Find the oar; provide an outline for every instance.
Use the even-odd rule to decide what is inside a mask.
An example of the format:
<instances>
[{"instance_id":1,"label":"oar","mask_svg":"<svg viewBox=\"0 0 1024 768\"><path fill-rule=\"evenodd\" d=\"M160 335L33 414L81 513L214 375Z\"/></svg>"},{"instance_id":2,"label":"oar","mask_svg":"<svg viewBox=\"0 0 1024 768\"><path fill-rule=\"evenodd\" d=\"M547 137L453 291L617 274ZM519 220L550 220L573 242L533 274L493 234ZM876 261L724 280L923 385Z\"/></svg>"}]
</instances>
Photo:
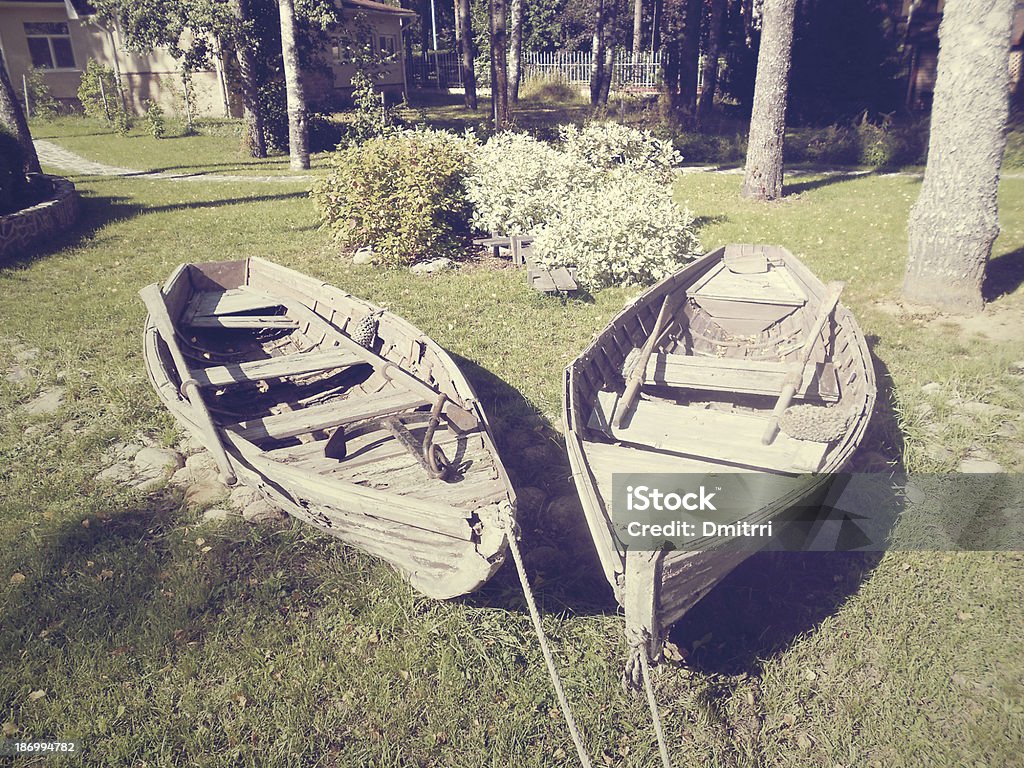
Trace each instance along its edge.
<instances>
[{"instance_id":1,"label":"oar","mask_svg":"<svg viewBox=\"0 0 1024 768\"><path fill-rule=\"evenodd\" d=\"M614 427L621 427L624 421L628 424L629 418L645 378L647 365L661 332L662 327L667 316L670 297L666 295L661 307L654 326L627 381L625 390L619 402L613 421Z\"/></svg>"},{"instance_id":2,"label":"oar","mask_svg":"<svg viewBox=\"0 0 1024 768\"><path fill-rule=\"evenodd\" d=\"M767 445L772 442L778 429L779 422L783 414L789 406L796 392L802 384L805 370L820 333L836 307L846 283L836 281L828 284L826 293L815 321L803 345L799 358L785 378L782 389L761 439L762 444Z\"/></svg>"},{"instance_id":3,"label":"oar","mask_svg":"<svg viewBox=\"0 0 1024 768\"><path fill-rule=\"evenodd\" d=\"M221 474L219 479L227 485L233 485L237 478L209 412L202 398L198 382L192 377L191 372L176 339L175 329L159 286L152 284L141 289L139 293L158 331L165 341L174 362L178 375L182 382L180 390L192 407L198 418L201 428L210 436L207 444L211 449Z\"/></svg>"}]
</instances>

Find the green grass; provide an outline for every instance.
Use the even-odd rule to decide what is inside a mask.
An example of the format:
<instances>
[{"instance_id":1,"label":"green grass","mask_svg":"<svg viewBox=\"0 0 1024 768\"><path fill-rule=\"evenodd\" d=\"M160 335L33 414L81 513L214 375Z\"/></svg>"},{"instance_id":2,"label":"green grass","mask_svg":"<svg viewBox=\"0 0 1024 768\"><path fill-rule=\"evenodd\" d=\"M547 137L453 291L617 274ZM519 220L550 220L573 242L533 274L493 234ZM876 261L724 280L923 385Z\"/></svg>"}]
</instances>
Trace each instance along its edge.
<instances>
[{"instance_id":1,"label":"green grass","mask_svg":"<svg viewBox=\"0 0 1024 768\"><path fill-rule=\"evenodd\" d=\"M148 387L139 350L143 309L134 292L186 260L263 256L308 272L402 314L459 357L489 412L516 487L538 486L551 498L572 492L561 444L551 428L558 416L562 368L636 291L619 288L561 302L528 290L520 271L483 261L434 280L350 265L330 247L301 185L182 184L122 179L75 178L83 195L83 224L75 233L0 271L0 373L26 348L37 348L32 381L16 384L0 378L0 536L11 544L0 555L0 723L19 737L80 738L83 765L546 766L576 764L511 567L472 597L440 604L416 596L390 568L302 527L198 526L199 515L172 489L145 496L94 482L107 447L141 433L172 444L178 432ZM892 552L878 559L861 555L756 555L714 590L672 633L692 668L666 665L656 675L675 764L723 766L872 766L1019 765L1024 718L1023 561L1019 554ZM871 176L854 180L800 178L791 197L768 207L738 200L739 176L681 176L676 193L700 218L705 248L736 241L785 243L824 279L840 279L878 360L881 407L867 449L916 469L950 468L970 450L986 449L1010 470L1021 470L1020 438L999 437L992 422L953 420L965 398L1006 406L1014 429L1021 427L1022 382L1010 365L1024 356L1020 334L987 341L922 316L893 313L906 249L904 220L920 183L905 177ZM536 512L523 515L524 540L550 637L585 738L599 765L651 766L657 758L645 704L622 696L617 679L625 657L621 621L585 536ZM990 308L993 317L1019 317L1024 297L1014 270L1024 246L1024 181L1011 179L1001 189L1003 232L993 252L1010 291ZM29 417L18 409L43 387L65 386L65 401L57 418ZM924 455L936 443L954 451L942 465ZM924 395L920 386L939 382L943 394Z\"/></svg>"}]
</instances>

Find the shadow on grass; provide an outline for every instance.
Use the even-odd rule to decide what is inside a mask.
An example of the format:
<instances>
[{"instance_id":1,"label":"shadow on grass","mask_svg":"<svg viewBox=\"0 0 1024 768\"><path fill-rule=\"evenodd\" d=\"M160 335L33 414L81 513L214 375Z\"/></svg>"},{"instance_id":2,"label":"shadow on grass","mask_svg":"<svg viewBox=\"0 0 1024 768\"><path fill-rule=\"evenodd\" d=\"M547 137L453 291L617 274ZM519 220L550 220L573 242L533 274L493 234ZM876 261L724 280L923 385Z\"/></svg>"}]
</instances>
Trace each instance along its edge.
<instances>
[{"instance_id":1,"label":"shadow on grass","mask_svg":"<svg viewBox=\"0 0 1024 768\"><path fill-rule=\"evenodd\" d=\"M143 213L158 213L185 210L215 208L252 203L268 202L302 198L308 198L308 191L293 192L217 199L206 201L201 200L184 203L178 203L152 206L148 206L143 209Z\"/></svg>"},{"instance_id":2,"label":"shadow on grass","mask_svg":"<svg viewBox=\"0 0 1024 768\"><path fill-rule=\"evenodd\" d=\"M1024 282L1024 247L1005 254L991 260L987 265L982 288L982 294L985 302L992 302L1017 290Z\"/></svg>"},{"instance_id":3,"label":"shadow on grass","mask_svg":"<svg viewBox=\"0 0 1024 768\"><path fill-rule=\"evenodd\" d=\"M73 226L40 242L13 258L0 259L0 268L23 267L37 260L57 253L91 238L100 230L111 222L133 218L146 210L143 206L130 201L130 198L121 196L102 196L80 195L79 214L77 221Z\"/></svg>"},{"instance_id":4,"label":"shadow on grass","mask_svg":"<svg viewBox=\"0 0 1024 768\"><path fill-rule=\"evenodd\" d=\"M859 173L843 171L829 173L819 178L805 181L799 181L795 183L784 183L783 197L795 195L840 183L866 178L878 174L880 170L873 170L868 172Z\"/></svg>"}]
</instances>

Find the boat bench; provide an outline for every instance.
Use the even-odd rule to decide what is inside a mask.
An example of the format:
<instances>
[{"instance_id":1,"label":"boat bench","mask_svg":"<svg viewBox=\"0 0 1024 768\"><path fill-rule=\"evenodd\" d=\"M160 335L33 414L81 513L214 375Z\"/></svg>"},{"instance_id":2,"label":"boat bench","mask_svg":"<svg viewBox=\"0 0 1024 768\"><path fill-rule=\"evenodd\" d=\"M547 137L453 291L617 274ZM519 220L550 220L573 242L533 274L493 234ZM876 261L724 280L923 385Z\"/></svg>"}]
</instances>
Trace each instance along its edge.
<instances>
[{"instance_id":1,"label":"boat bench","mask_svg":"<svg viewBox=\"0 0 1024 768\"><path fill-rule=\"evenodd\" d=\"M646 384L695 389L772 396L777 397L782 390L786 375L792 370L792 364L778 361L710 357L663 353L651 355L644 379ZM839 390L835 369L831 363L819 363L806 372L794 399L813 399L829 402L839 401Z\"/></svg>"},{"instance_id":2,"label":"boat bench","mask_svg":"<svg viewBox=\"0 0 1024 768\"><path fill-rule=\"evenodd\" d=\"M272 310L281 306L281 301L246 287L219 291L203 291L196 294L186 307L182 315L182 324L195 328L246 329L295 329L299 324L295 319L279 314L252 315L244 313L262 310Z\"/></svg>"},{"instance_id":3,"label":"boat bench","mask_svg":"<svg viewBox=\"0 0 1024 768\"><path fill-rule=\"evenodd\" d=\"M757 469L796 473L817 471L828 444L795 439L780 431L769 446L762 444L761 439L768 421L767 415L720 411L651 400L638 400L626 427L613 427L614 412L619 400L618 393L601 391L589 426L624 442Z\"/></svg>"},{"instance_id":4,"label":"boat bench","mask_svg":"<svg viewBox=\"0 0 1024 768\"><path fill-rule=\"evenodd\" d=\"M362 358L338 348L323 351L299 353L240 363L208 367L204 369L193 369L193 376L201 387L219 387L244 383L253 383L264 380L311 373L350 366L363 362Z\"/></svg>"}]
</instances>

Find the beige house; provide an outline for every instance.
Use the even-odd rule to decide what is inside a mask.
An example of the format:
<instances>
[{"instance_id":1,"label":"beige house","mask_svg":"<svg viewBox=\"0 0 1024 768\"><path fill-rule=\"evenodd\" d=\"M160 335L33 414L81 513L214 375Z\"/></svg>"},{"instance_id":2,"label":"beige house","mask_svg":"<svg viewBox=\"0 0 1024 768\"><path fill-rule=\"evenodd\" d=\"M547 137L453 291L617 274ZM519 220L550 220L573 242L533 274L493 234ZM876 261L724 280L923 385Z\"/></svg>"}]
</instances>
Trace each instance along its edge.
<instances>
[{"instance_id":1,"label":"beige house","mask_svg":"<svg viewBox=\"0 0 1024 768\"><path fill-rule=\"evenodd\" d=\"M0 0L0 61L6 66L17 91L21 92L25 76L33 69L40 71L54 98L70 103L75 102L82 73L90 57L118 74L129 108L139 114L144 111L143 103L150 98L172 112L180 105L183 86L180 64L164 49L141 55L126 51L118 30L98 23L93 9L83 0ZM373 0L334 0L346 18L346 29L329 32L322 56L324 71L307 73L307 98L311 105L340 106L351 98L351 79L356 71L348 41L358 39L361 49L376 55L381 62L375 67L380 88L391 95L403 95L406 91L403 27L416 13ZM240 115L240 103L231 56L215 57L215 68L192 73L198 112L203 115L219 117Z\"/></svg>"}]
</instances>

